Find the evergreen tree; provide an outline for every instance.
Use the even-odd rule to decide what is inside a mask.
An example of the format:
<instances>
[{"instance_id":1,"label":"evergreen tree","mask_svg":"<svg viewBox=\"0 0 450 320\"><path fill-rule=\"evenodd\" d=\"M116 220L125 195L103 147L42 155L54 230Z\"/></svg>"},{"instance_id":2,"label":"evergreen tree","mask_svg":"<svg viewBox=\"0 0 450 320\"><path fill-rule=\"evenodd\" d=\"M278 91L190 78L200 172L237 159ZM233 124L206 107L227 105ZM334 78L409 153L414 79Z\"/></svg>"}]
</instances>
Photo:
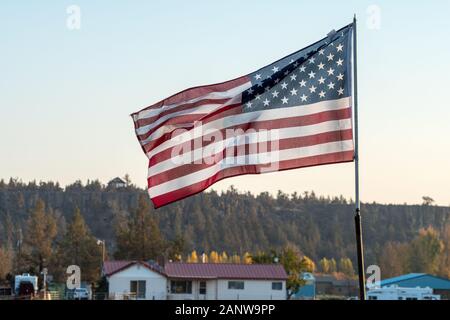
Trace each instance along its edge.
<instances>
[{"instance_id":1,"label":"evergreen tree","mask_svg":"<svg viewBox=\"0 0 450 320\"><path fill-rule=\"evenodd\" d=\"M164 250L165 246L156 219L150 211L148 196L142 194L139 198L139 203L137 209L133 211L125 223L121 223L117 228L117 250L115 254L116 259L135 260L140 260L144 261L149 260L155 260L159 258Z\"/></svg>"},{"instance_id":2,"label":"evergreen tree","mask_svg":"<svg viewBox=\"0 0 450 320\"><path fill-rule=\"evenodd\" d=\"M8 277L7 276L11 274L13 270L13 253L12 249L5 246L3 247L0 247L0 283L2 279L3 280L4 280Z\"/></svg>"},{"instance_id":3,"label":"evergreen tree","mask_svg":"<svg viewBox=\"0 0 450 320\"><path fill-rule=\"evenodd\" d=\"M27 264L26 269L35 273L40 272L49 262L53 252L53 243L57 233L57 228L55 220L51 212L46 211L44 200L38 199L27 221L26 233L24 235L24 249L23 256L24 260Z\"/></svg>"},{"instance_id":4,"label":"evergreen tree","mask_svg":"<svg viewBox=\"0 0 450 320\"><path fill-rule=\"evenodd\" d=\"M100 275L100 269L102 262L102 248L97 244L97 240L93 237L85 222L85 221L78 208L76 207L72 220L68 225L62 240L59 245L56 257L58 261L55 264L59 263L61 275L61 279L68 265L77 265L80 267L82 280L91 282L99 279Z\"/></svg>"},{"instance_id":5,"label":"evergreen tree","mask_svg":"<svg viewBox=\"0 0 450 320\"><path fill-rule=\"evenodd\" d=\"M182 261L182 256L185 250L185 242L183 236L178 235L174 240L169 243L168 250L168 259L174 261Z\"/></svg>"}]
</instances>

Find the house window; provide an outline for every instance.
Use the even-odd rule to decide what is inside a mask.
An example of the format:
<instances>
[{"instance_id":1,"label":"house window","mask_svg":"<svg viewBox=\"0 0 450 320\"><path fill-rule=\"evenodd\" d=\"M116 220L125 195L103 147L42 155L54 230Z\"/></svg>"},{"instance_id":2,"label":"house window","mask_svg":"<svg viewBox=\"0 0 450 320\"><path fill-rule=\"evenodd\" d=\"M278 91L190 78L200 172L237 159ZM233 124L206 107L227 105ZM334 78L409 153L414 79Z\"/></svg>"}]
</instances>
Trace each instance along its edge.
<instances>
[{"instance_id":1,"label":"house window","mask_svg":"<svg viewBox=\"0 0 450 320\"><path fill-rule=\"evenodd\" d=\"M192 281L175 280L171 280L171 293L178 294L191 294L192 292Z\"/></svg>"},{"instance_id":2,"label":"house window","mask_svg":"<svg viewBox=\"0 0 450 320\"><path fill-rule=\"evenodd\" d=\"M282 286L282 282L272 282L272 290L282 290L283 284Z\"/></svg>"},{"instance_id":3,"label":"house window","mask_svg":"<svg viewBox=\"0 0 450 320\"><path fill-rule=\"evenodd\" d=\"M134 294L137 297L135 298L139 298L144 299L146 294L146 281L130 281L130 293Z\"/></svg>"},{"instance_id":4,"label":"house window","mask_svg":"<svg viewBox=\"0 0 450 320\"><path fill-rule=\"evenodd\" d=\"M203 295L206 294L206 281L200 281L199 284L199 294Z\"/></svg>"},{"instance_id":5,"label":"house window","mask_svg":"<svg viewBox=\"0 0 450 320\"><path fill-rule=\"evenodd\" d=\"M244 282L242 281L228 281L228 289L243 290L244 288Z\"/></svg>"}]
</instances>

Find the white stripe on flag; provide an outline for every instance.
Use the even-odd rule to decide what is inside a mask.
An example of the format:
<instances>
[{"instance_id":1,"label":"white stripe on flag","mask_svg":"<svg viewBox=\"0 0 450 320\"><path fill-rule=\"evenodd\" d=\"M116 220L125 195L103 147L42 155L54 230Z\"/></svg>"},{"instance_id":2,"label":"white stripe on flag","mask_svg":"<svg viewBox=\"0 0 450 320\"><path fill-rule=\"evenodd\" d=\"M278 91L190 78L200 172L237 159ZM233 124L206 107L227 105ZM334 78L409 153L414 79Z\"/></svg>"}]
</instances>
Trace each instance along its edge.
<instances>
[{"instance_id":1,"label":"white stripe on flag","mask_svg":"<svg viewBox=\"0 0 450 320\"><path fill-rule=\"evenodd\" d=\"M188 159L193 162L196 163L201 160L205 155L206 150L208 150L208 154L206 156L219 153L227 148L252 143L261 143L270 141L309 136L329 132L351 129L352 125L351 119L345 119L341 120L334 120L311 125L276 129L246 133L237 138L233 137L212 143L205 147L200 152L194 151L190 151L176 155L172 158L159 162L149 167L148 172L148 177L150 177L168 170L173 169L182 165L189 164L183 162L183 159ZM276 131L276 134L270 134L271 130Z\"/></svg>"},{"instance_id":2,"label":"white stripe on flag","mask_svg":"<svg viewBox=\"0 0 450 320\"><path fill-rule=\"evenodd\" d=\"M213 130L219 130L238 125L253 122L273 120L310 115L322 112L328 111L345 109L350 106L350 98L347 97L342 99L326 101L308 105L291 107L280 109L273 109L251 112L244 113L237 115L233 115L209 122L204 125L200 125L189 131L181 134L158 145L147 153L147 157L150 159L153 155L179 144L201 137L204 132L210 132ZM142 145L145 145L153 139L147 139L142 141Z\"/></svg>"},{"instance_id":3,"label":"white stripe on flag","mask_svg":"<svg viewBox=\"0 0 450 320\"><path fill-rule=\"evenodd\" d=\"M135 130L138 135L146 134L145 133L169 119L179 116L198 114L206 114L214 111L217 107L222 105L222 103L216 103L214 104L208 104L204 105L194 108L171 113L164 116L163 116L157 120L152 123L151 124L142 126Z\"/></svg>"},{"instance_id":4,"label":"white stripe on flag","mask_svg":"<svg viewBox=\"0 0 450 320\"><path fill-rule=\"evenodd\" d=\"M260 160L269 159L277 159L277 161L283 161L303 158L328 154L332 153L349 151L353 150L353 140L346 140L344 141L334 142L304 147L288 149L277 151L235 157L225 158L212 166L167 182L149 188L149 193L152 198L174 191L205 180L223 170L229 168L240 166L244 163L248 165L267 164Z\"/></svg>"},{"instance_id":5,"label":"white stripe on flag","mask_svg":"<svg viewBox=\"0 0 450 320\"><path fill-rule=\"evenodd\" d=\"M163 112L167 111L184 104L194 103L201 100L210 99L219 99L230 98L235 96L250 88L251 86L251 82L247 82L241 85L225 91L212 92L202 96L193 99L187 100L182 102L169 105L165 105L159 108L142 110L133 117L135 121L156 116Z\"/></svg>"}]
</instances>

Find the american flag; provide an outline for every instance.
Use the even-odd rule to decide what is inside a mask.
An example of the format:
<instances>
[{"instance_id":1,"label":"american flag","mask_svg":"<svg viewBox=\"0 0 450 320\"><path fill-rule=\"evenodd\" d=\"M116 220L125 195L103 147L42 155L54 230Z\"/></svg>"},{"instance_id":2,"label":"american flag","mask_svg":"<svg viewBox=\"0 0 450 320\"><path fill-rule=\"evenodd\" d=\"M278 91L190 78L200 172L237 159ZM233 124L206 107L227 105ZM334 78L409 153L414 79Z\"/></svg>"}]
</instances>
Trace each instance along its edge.
<instances>
[{"instance_id":1,"label":"american flag","mask_svg":"<svg viewBox=\"0 0 450 320\"><path fill-rule=\"evenodd\" d=\"M245 76L222 83L191 88L185 90L132 114L137 138L149 160L148 179L148 192L156 208L205 190L219 180L236 175L253 174L327 164L354 161L351 106L352 24L337 31L333 31L325 38L309 46Z\"/></svg>"}]
</instances>

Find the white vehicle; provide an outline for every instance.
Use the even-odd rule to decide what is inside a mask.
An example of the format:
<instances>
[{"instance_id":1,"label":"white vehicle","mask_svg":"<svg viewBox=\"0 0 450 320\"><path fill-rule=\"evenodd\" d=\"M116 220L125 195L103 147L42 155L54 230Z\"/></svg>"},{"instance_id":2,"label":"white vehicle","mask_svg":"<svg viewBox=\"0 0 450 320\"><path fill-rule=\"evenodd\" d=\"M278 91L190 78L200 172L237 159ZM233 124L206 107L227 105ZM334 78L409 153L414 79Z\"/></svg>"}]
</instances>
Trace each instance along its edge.
<instances>
[{"instance_id":1,"label":"white vehicle","mask_svg":"<svg viewBox=\"0 0 450 320\"><path fill-rule=\"evenodd\" d=\"M386 287L368 289L367 296L368 300L440 300L440 295L433 294L433 289L428 287L424 288L419 287L413 288L409 288L399 287L396 285Z\"/></svg>"},{"instance_id":2,"label":"white vehicle","mask_svg":"<svg viewBox=\"0 0 450 320\"><path fill-rule=\"evenodd\" d=\"M30 289L32 287L34 291L35 292L26 292L27 293L35 294L38 290L38 278L37 276L33 276L27 273L23 273L25 274L15 276L14 289L15 294L18 295L25 294L25 292L24 292L20 292L21 290L21 284L29 284ZM23 285L22 287L22 291L24 291L24 289ZM25 290L25 291L29 291L30 290Z\"/></svg>"},{"instance_id":3,"label":"white vehicle","mask_svg":"<svg viewBox=\"0 0 450 320\"><path fill-rule=\"evenodd\" d=\"M74 291L73 295L73 299L78 300L88 300L90 295L89 296L89 291L85 288L76 288Z\"/></svg>"}]
</instances>

